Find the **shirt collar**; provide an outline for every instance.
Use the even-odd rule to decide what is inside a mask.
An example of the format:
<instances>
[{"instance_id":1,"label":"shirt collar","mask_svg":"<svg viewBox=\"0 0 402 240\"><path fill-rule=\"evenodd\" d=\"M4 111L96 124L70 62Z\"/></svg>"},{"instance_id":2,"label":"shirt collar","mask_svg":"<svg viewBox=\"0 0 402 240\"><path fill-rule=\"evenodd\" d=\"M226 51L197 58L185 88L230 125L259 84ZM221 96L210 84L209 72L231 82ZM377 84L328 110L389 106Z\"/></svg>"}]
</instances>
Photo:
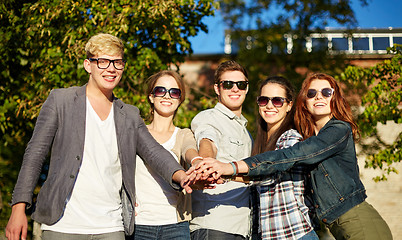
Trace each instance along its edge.
<instances>
[{"instance_id":1,"label":"shirt collar","mask_svg":"<svg viewBox=\"0 0 402 240\"><path fill-rule=\"evenodd\" d=\"M247 123L248 121L241 113L240 117L239 117L228 108L224 105L222 103L218 102L215 106L214 108L219 111L223 113L225 115L230 119L232 120L234 119L240 123L241 124L245 126L247 126Z\"/></svg>"}]
</instances>

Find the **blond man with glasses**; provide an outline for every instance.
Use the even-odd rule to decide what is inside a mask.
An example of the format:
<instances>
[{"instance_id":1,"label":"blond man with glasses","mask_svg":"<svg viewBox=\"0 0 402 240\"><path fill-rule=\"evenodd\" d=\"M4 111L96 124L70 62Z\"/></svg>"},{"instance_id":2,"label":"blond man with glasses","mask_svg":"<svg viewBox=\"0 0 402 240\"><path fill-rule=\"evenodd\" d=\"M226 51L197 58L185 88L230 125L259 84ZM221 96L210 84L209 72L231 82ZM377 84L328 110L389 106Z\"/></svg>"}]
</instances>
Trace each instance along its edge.
<instances>
[{"instance_id":1,"label":"blond man with glasses","mask_svg":"<svg viewBox=\"0 0 402 240\"><path fill-rule=\"evenodd\" d=\"M51 153L48 176L39 193L32 218L40 223L43 231L42 240L83 239L125 239L125 234L130 235L134 230L134 219L133 208L135 201L135 184L134 179L136 154L140 155L144 161L175 189L182 187L191 192L187 182L188 178L183 169L170 153L154 140L140 116L138 108L124 103L113 95L113 90L120 82L125 66L123 42L118 38L109 34L98 34L90 38L85 48L87 57L84 61L84 67L89 75L88 83L84 86L52 90L43 105L37 120L33 135L27 146L19 176L14 190L12 202L12 212L6 230L6 237L11 240L26 239L27 233L27 220L25 209L32 206L33 192L41 172L41 168L50 149Z\"/></svg>"}]
</instances>

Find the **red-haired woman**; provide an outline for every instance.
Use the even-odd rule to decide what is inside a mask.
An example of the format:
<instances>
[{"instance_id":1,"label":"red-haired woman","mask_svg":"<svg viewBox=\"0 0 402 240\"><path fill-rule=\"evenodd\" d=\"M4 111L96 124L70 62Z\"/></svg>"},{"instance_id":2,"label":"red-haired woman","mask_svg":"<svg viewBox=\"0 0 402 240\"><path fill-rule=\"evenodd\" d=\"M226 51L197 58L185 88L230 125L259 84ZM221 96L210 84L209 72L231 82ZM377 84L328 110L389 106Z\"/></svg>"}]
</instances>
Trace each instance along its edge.
<instances>
[{"instance_id":1,"label":"red-haired woman","mask_svg":"<svg viewBox=\"0 0 402 240\"><path fill-rule=\"evenodd\" d=\"M305 139L289 148L267 152L244 159L236 164L225 163L204 159L204 163L198 167L206 173L217 172L217 176L245 173L251 178L264 176L288 170L293 166L302 165L308 165L311 169L310 175L312 194L317 216L322 222L326 224L336 239L392 239L392 235L387 224L373 207L365 201L366 197L365 189L359 177L359 170L356 156L354 138L359 135L358 127L353 120L350 108L344 97L339 85L332 76L321 73L310 75L303 83L297 99L296 116L296 126Z\"/></svg>"}]
</instances>

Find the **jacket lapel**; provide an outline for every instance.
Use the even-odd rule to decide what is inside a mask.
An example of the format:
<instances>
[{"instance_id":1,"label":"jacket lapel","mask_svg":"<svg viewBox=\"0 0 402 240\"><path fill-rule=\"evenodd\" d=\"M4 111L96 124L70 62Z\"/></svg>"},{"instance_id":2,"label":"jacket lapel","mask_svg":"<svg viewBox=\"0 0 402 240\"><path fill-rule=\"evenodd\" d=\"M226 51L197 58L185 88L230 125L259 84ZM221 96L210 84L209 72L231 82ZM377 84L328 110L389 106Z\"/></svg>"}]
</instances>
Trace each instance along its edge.
<instances>
[{"instance_id":1,"label":"jacket lapel","mask_svg":"<svg viewBox=\"0 0 402 240\"><path fill-rule=\"evenodd\" d=\"M124 152L122 147L123 137L125 135L126 127L126 115L123 109L124 106L122 102L118 99L114 97L113 104L114 111L114 115L116 134L120 158L122 157L120 154Z\"/></svg>"},{"instance_id":2,"label":"jacket lapel","mask_svg":"<svg viewBox=\"0 0 402 240\"><path fill-rule=\"evenodd\" d=\"M82 145L84 145L85 137L86 114L86 85L85 85L81 87L76 91L76 95L74 99L73 108L72 113L74 114L71 116L77 120L75 122L74 120L76 135L78 138L78 142L82 143Z\"/></svg>"}]
</instances>

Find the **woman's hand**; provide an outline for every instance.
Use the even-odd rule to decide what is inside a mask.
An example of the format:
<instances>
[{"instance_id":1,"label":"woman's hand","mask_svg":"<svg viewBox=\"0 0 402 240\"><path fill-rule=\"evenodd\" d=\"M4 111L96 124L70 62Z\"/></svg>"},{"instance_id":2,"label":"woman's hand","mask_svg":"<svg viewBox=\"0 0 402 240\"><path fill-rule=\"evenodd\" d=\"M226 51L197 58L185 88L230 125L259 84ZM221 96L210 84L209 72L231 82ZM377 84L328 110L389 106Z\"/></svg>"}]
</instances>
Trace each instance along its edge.
<instances>
[{"instance_id":1,"label":"woman's hand","mask_svg":"<svg viewBox=\"0 0 402 240\"><path fill-rule=\"evenodd\" d=\"M198 163L195 168L195 171L199 174L201 174L201 180L207 180L212 181L212 179L216 181L217 180L223 175L233 175L234 171L233 166L229 163L224 163L215 159L211 158L204 158L202 162Z\"/></svg>"}]
</instances>

